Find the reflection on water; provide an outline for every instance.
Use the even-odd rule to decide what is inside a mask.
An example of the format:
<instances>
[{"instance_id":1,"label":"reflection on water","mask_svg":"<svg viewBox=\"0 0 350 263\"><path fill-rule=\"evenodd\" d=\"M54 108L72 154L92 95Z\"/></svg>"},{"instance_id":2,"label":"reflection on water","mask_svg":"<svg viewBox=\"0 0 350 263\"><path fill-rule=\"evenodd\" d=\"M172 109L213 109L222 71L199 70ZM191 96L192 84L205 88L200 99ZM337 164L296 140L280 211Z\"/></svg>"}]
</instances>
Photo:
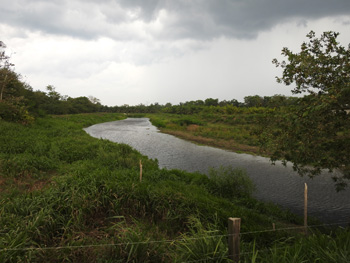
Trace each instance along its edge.
<instances>
[{"instance_id":1,"label":"reflection on water","mask_svg":"<svg viewBox=\"0 0 350 263\"><path fill-rule=\"evenodd\" d=\"M309 205L308 210L309 214L319 218L326 222L334 222L349 221L350 217L350 190L348 189L339 193L335 192L334 185L328 172L318 176L313 180L307 177L300 177L289 167L285 167L279 163L272 166L268 158L245 154L241 154L206 146L199 146L170 135L159 133L157 128L152 125L147 118L137 118L99 124L86 128L85 131L93 137L107 139L115 142L128 144L143 154L153 159L158 159L160 168L176 169L180 169L192 172L197 171L207 173L209 167L217 167L223 165L244 168L257 187L255 195L258 199L265 201L269 201L290 209L298 214L302 214L304 183L308 184Z\"/></svg>"}]
</instances>

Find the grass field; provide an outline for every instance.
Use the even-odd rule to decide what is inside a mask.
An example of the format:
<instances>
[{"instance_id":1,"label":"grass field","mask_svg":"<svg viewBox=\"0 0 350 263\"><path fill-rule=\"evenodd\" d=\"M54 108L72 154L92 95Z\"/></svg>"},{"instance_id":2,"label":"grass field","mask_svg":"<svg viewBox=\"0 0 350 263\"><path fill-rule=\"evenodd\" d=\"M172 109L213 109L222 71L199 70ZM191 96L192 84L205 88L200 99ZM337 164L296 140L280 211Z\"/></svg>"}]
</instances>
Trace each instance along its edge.
<instances>
[{"instance_id":1,"label":"grass field","mask_svg":"<svg viewBox=\"0 0 350 263\"><path fill-rule=\"evenodd\" d=\"M242 262L321 262L349 262L350 232L345 229L335 231L323 228L306 238L301 231L286 230L270 232L273 222L278 229L299 226L302 222L300 218L271 204L264 204L251 197L254 187L244 171L226 167L211 171L209 176L176 170L159 169L157 162L142 155L127 145L113 143L106 140L91 138L82 129L95 123L123 119L123 114L81 114L40 118L28 126L0 121L0 262L192 262L228 262L226 230L228 217L240 217L242 221L242 255ZM186 127L180 123L184 121L178 117L178 125L187 129L192 125L205 126L201 119L187 120ZM143 167L143 181L139 181L139 163L141 159ZM157 120L166 124L174 123L163 118Z\"/></svg>"}]
</instances>

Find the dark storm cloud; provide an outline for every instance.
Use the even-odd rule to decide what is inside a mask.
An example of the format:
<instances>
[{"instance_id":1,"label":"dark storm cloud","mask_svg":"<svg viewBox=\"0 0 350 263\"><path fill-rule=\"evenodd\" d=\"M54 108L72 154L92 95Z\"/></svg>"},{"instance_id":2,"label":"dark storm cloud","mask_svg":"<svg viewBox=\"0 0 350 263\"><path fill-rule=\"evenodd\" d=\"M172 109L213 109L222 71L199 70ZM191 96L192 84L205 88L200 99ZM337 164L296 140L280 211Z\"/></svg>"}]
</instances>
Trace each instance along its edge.
<instances>
[{"instance_id":1,"label":"dark storm cloud","mask_svg":"<svg viewBox=\"0 0 350 263\"><path fill-rule=\"evenodd\" d=\"M139 39L140 31L152 38L165 39L181 39L185 38L204 39L209 39L222 36L237 38L253 38L261 31L268 30L277 24L296 19L303 21L311 19L344 15L350 15L350 0L344 0L249 0L118 0L86 0L47 1L31 0L0 0L0 23L33 31L38 31L49 34L66 35L81 38L95 38L103 36L121 40L126 39ZM141 21L142 27L139 32L130 24ZM155 30L151 26L158 20L162 27Z\"/></svg>"}]
</instances>

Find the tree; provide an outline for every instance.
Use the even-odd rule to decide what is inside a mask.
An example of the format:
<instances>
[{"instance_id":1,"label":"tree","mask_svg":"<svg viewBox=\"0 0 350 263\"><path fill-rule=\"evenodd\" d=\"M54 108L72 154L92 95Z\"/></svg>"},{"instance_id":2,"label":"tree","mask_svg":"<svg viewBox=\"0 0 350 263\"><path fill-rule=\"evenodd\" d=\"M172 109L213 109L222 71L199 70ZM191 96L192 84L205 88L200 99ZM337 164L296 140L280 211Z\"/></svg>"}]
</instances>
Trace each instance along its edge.
<instances>
[{"instance_id":1,"label":"tree","mask_svg":"<svg viewBox=\"0 0 350 263\"><path fill-rule=\"evenodd\" d=\"M5 88L10 78L9 76L11 72L11 67L15 65L11 63L10 64L9 59L10 57L6 55L5 50L6 46L1 40L0 43L0 63L1 77L0 84L1 82L0 99L0 103L3 99L3 96Z\"/></svg>"},{"instance_id":2,"label":"tree","mask_svg":"<svg viewBox=\"0 0 350 263\"><path fill-rule=\"evenodd\" d=\"M206 107L207 106L218 106L219 102L218 103L218 99L208 98L204 101Z\"/></svg>"},{"instance_id":3,"label":"tree","mask_svg":"<svg viewBox=\"0 0 350 263\"><path fill-rule=\"evenodd\" d=\"M62 97L60 93L56 91L56 88L54 86L50 85L49 84L46 88L47 92L47 96L53 101L57 101L61 100Z\"/></svg>"},{"instance_id":4,"label":"tree","mask_svg":"<svg viewBox=\"0 0 350 263\"><path fill-rule=\"evenodd\" d=\"M244 100L245 106L250 107L259 107L263 106L264 99L261 97L257 95L253 96L248 96L244 97Z\"/></svg>"},{"instance_id":5,"label":"tree","mask_svg":"<svg viewBox=\"0 0 350 263\"><path fill-rule=\"evenodd\" d=\"M307 36L309 41L302 44L300 53L294 53L287 48L283 48L282 53L289 60L280 62L275 58L272 63L283 69L282 77L277 77L277 82L288 85L296 84L291 93L298 94L305 94L294 105L277 110L275 114L264 119L264 126L259 133L263 148L271 154L271 161L282 160L284 164L291 161L295 170L301 175L315 176L320 173L322 169L335 170L339 171L340 175L332 175L336 183L337 190L344 188L350 178L350 116L349 112L350 106L350 45L346 48L336 41L339 33L331 32L324 32L319 39L315 37L315 33L311 31Z\"/></svg>"}]
</instances>

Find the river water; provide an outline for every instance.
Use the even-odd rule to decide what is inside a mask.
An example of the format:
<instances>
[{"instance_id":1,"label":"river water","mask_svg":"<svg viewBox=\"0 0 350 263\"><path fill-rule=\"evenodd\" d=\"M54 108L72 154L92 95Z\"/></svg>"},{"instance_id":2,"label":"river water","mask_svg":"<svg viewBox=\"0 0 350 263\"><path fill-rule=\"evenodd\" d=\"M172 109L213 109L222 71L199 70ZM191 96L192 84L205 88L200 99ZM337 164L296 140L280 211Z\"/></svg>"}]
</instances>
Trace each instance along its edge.
<instances>
[{"instance_id":1,"label":"river water","mask_svg":"<svg viewBox=\"0 0 350 263\"><path fill-rule=\"evenodd\" d=\"M93 137L107 139L114 142L127 144L152 159L158 159L160 168L175 169L179 169L191 172L198 171L203 173L207 173L209 167L230 166L245 169L257 188L255 195L256 198L263 201L272 202L301 215L303 213L304 195L304 183L308 183L308 211L309 215L316 217L327 223L350 222L350 189L336 193L330 174L326 172L313 179L306 177L301 177L289 166L286 167L279 163L272 165L268 158L246 154L241 154L206 146L200 146L166 134L160 133L157 128L150 123L149 119L145 118L132 118L124 120L104 123L91 126L84 130Z\"/></svg>"}]
</instances>

